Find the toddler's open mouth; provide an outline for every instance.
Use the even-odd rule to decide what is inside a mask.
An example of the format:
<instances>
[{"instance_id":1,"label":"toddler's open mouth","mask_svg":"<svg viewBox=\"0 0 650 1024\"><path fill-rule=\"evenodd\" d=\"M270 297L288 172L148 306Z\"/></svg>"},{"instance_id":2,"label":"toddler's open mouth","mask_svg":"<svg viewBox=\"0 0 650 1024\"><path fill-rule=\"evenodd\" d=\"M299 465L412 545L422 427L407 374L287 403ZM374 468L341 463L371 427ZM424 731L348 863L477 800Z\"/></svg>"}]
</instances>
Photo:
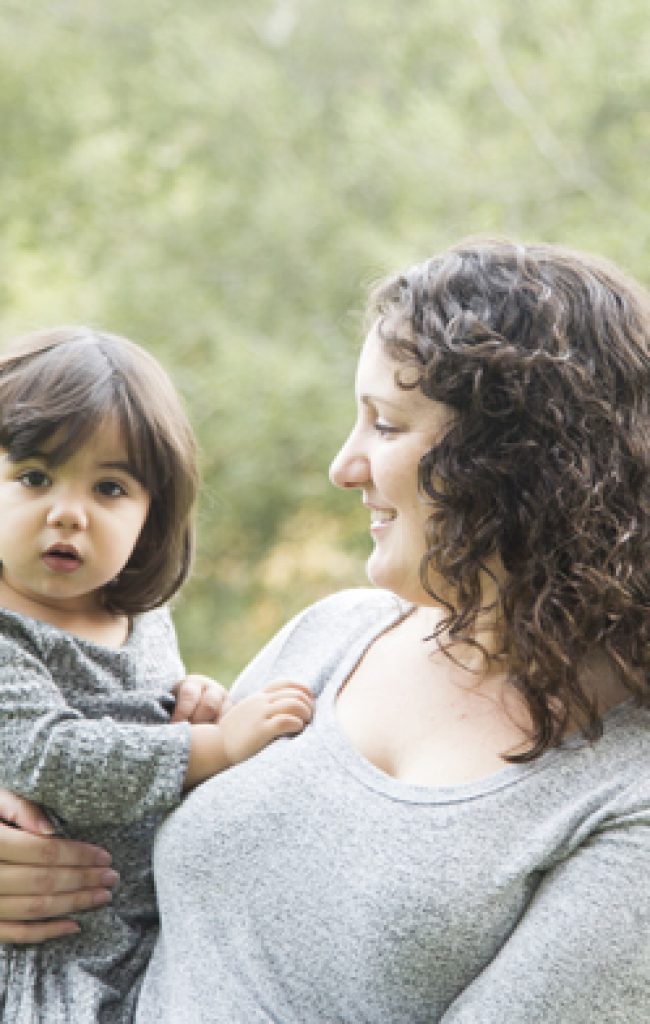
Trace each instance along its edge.
<instances>
[{"instance_id":1,"label":"toddler's open mouth","mask_svg":"<svg viewBox=\"0 0 650 1024\"><path fill-rule=\"evenodd\" d=\"M70 545L56 544L45 551L42 558L47 567L53 571L60 572L71 572L76 570L82 563L80 556L74 547Z\"/></svg>"}]
</instances>

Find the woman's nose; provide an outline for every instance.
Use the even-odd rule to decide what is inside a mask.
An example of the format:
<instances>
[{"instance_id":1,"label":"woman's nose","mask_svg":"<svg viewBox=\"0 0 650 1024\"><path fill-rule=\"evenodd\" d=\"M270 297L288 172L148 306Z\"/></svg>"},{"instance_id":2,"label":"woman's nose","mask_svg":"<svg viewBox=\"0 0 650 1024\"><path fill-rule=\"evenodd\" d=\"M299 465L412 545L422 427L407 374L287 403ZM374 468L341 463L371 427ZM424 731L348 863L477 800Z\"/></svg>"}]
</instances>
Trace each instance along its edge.
<instances>
[{"instance_id":1,"label":"woman's nose","mask_svg":"<svg viewBox=\"0 0 650 1024\"><path fill-rule=\"evenodd\" d=\"M361 452L353 447L351 436L342 447L330 465L329 476L331 483L340 488L348 488L363 487L369 481L369 466L367 457Z\"/></svg>"},{"instance_id":2,"label":"woman's nose","mask_svg":"<svg viewBox=\"0 0 650 1024\"><path fill-rule=\"evenodd\" d=\"M47 525L62 529L81 530L87 529L88 524L88 517L84 504L78 500L58 500L51 508L47 516Z\"/></svg>"}]
</instances>

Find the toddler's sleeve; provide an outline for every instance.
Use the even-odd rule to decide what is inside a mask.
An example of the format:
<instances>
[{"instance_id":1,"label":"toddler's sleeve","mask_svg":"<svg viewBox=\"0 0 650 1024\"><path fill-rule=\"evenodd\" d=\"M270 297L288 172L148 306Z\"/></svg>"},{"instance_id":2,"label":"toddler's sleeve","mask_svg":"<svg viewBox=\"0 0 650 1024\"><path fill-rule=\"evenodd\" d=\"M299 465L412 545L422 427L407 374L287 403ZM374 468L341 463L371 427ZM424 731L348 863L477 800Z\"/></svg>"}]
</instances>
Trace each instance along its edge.
<instances>
[{"instance_id":1,"label":"toddler's sleeve","mask_svg":"<svg viewBox=\"0 0 650 1024\"><path fill-rule=\"evenodd\" d=\"M111 718L87 719L68 704L44 664L19 643L5 637L0 639L0 785L45 806L66 822L87 825L127 823L149 815L168 812L180 801L189 752L189 728L187 723L148 725L118 723Z\"/></svg>"}]
</instances>

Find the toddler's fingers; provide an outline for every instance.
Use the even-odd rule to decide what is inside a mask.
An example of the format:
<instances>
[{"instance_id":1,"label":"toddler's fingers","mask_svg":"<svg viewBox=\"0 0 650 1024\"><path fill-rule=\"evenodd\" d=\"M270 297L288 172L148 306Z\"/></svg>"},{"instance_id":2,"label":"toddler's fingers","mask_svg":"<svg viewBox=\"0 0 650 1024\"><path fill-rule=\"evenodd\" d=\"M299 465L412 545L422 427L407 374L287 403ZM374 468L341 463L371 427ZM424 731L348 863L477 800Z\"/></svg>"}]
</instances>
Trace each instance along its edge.
<instances>
[{"instance_id":1,"label":"toddler's fingers","mask_svg":"<svg viewBox=\"0 0 650 1024\"><path fill-rule=\"evenodd\" d=\"M265 687L264 692L271 693L281 690L289 689L293 691L299 691L311 700L313 700L313 694L310 688L304 684L289 680L277 680Z\"/></svg>"},{"instance_id":2,"label":"toddler's fingers","mask_svg":"<svg viewBox=\"0 0 650 1024\"><path fill-rule=\"evenodd\" d=\"M218 722L230 705L230 699L228 693L224 687L209 677L194 674L188 676L174 687L172 691L176 698L176 706L170 722L188 721L194 724Z\"/></svg>"},{"instance_id":3,"label":"toddler's fingers","mask_svg":"<svg viewBox=\"0 0 650 1024\"><path fill-rule=\"evenodd\" d=\"M294 715L289 712L284 712L274 715L267 720L266 728L269 739L277 738L284 735L292 734L298 734L304 730L306 723L304 719L298 715Z\"/></svg>"},{"instance_id":4,"label":"toddler's fingers","mask_svg":"<svg viewBox=\"0 0 650 1024\"><path fill-rule=\"evenodd\" d=\"M217 722L227 711L232 703L227 690L222 685L211 679L204 677L201 695L192 720L194 724Z\"/></svg>"},{"instance_id":5,"label":"toddler's fingers","mask_svg":"<svg viewBox=\"0 0 650 1024\"><path fill-rule=\"evenodd\" d=\"M303 706L309 708L313 708L314 704L314 698L310 691L303 687L290 684L283 684L262 692L270 703L286 700L292 700L297 701Z\"/></svg>"},{"instance_id":6,"label":"toddler's fingers","mask_svg":"<svg viewBox=\"0 0 650 1024\"><path fill-rule=\"evenodd\" d=\"M301 719L305 724L311 720L313 713L313 707L312 703L297 695L289 693L275 695L271 697L268 707L268 714L274 717L284 714L288 714Z\"/></svg>"},{"instance_id":7,"label":"toddler's fingers","mask_svg":"<svg viewBox=\"0 0 650 1024\"><path fill-rule=\"evenodd\" d=\"M176 699L176 704L172 715L170 721L174 723L186 721L190 721L198 703L201 695L201 685L199 681L191 677L187 677L171 689Z\"/></svg>"}]
</instances>

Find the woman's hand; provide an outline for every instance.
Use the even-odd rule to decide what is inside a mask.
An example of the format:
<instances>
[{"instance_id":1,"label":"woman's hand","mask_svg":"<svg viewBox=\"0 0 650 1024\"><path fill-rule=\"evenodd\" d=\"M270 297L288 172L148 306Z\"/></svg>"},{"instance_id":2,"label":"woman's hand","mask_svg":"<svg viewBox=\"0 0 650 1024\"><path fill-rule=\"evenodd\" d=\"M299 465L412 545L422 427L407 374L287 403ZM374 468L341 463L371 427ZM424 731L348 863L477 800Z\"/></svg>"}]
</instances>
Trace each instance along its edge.
<instances>
[{"instance_id":1,"label":"woman's hand","mask_svg":"<svg viewBox=\"0 0 650 1024\"><path fill-rule=\"evenodd\" d=\"M193 724L208 723L217 723L230 707L231 703L227 690L220 684L208 677L200 675L189 675L171 689L177 702L170 722L178 722L187 721Z\"/></svg>"},{"instance_id":2,"label":"woman's hand","mask_svg":"<svg viewBox=\"0 0 650 1024\"><path fill-rule=\"evenodd\" d=\"M66 919L64 915L98 907L110 901L110 889L119 876L110 868L110 855L97 846L60 839L51 834L51 826L38 807L0 788L0 941L15 944L36 943L80 931L76 922Z\"/></svg>"}]
</instances>

